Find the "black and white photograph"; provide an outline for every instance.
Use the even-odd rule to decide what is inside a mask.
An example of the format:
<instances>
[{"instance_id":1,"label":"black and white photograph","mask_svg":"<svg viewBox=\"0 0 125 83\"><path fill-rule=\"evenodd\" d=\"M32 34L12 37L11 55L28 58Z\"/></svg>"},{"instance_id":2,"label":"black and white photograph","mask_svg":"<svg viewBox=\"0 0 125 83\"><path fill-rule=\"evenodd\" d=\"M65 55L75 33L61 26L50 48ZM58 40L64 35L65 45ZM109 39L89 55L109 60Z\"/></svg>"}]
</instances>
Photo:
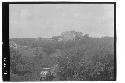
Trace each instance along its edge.
<instances>
[{"instance_id":1,"label":"black and white photograph","mask_svg":"<svg viewBox=\"0 0 125 83\"><path fill-rule=\"evenodd\" d=\"M9 55L5 55L9 57L9 69L10 81L14 81L18 82L23 81L115 81L116 79L116 32L115 27L116 29L115 22L115 2L92 2L88 3L82 2L51 2L43 3L45 2L35 3L25 3L25 4L17 2L18 3L10 3L9 6L9 28L8 26L9 31L8 35L9 35L8 45Z\"/></svg>"}]
</instances>

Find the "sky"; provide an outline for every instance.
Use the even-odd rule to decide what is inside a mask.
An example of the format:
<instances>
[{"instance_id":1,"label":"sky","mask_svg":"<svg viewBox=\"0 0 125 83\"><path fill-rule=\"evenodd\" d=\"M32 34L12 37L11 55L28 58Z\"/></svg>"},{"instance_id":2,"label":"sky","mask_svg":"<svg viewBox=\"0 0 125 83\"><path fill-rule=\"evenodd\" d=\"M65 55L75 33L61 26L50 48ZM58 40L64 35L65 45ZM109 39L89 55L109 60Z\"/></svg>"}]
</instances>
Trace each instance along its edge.
<instances>
[{"instance_id":1,"label":"sky","mask_svg":"<svg viewBox=\"0 0 125 83\"><path fill-rule=\"evenodd\" d=\"M114 35L114 5L112 4L10 4L9 7L9 37L12 38L29 38L44 37L49 38L53 36L57 36L61 34L62 32L67 31L75 30L76 31L83 32L83 34L90 34L90 36L94 37L109 36L113 37Z\"/></svg>"}]
</instances>

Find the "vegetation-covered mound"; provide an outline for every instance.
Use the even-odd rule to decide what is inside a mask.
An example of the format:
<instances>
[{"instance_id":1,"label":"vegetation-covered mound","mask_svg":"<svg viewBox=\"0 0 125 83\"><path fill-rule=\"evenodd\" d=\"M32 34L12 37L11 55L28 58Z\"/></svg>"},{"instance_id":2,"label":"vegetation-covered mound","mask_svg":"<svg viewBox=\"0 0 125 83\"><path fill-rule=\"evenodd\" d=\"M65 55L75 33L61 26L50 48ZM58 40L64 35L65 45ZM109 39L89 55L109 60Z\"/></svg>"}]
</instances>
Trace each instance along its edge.
<instances>
[{"instance_id":1,"label":"vegetation-covered mound","mask_svg":"<svg viewBox=\"0 0 125 83\"><path fill-rule=\"evenodd\" d=\"M11 81L39 81L40 79L40 73L44 67L48 67L52 68L55 65L57 65L55 69L56 74L56 78L53 80L82 80L86 81L97 80L114 80L114 38L108 37L101 38L97 38L85 37L80 35L80 39L77 35L77 38L79 39L71 40L71 37L69 41L59 41L51 39L42 39L38 40L31 38L33 39L27 38L28 39L20 38L10 39L10 41L14 41L15 43L20 45L23 46L27 46L27 48L19 48L15 49L12 47L10 47L10 68L11 72L10 73L10 77Z\"/></svg>"}]
</instances>

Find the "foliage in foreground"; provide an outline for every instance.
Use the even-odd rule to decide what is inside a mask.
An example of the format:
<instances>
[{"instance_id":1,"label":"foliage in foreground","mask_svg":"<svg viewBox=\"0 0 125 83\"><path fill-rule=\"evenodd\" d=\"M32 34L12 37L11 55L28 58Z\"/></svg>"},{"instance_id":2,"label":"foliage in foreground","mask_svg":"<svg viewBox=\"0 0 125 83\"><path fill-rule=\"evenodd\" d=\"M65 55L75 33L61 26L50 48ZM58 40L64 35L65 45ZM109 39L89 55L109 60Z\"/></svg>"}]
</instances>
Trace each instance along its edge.
<instances>
[{"instance_id":1,"label":"foliage in foreground","mask_svg":"<svg viewBox=\"0 0 125 83\"><path fill-rule=\"evenodd\" d=\"M10 77L11 81L36 81L40 80L40 72L41 72L43 67L51 67L55 64L58 64L57 70L56 71L58 79L56 80L82 80L86 81L95 80L114 80L114 43L113 38L87 38L89 39L85 39L67 42L58 42L54 41L50 42L45 42L41 41L33 42L30 46L29 44L29 48L25 49L16 49L10 48L10 71L11 69L10 75L11 73Z\"/></svg>"}]
</instances>

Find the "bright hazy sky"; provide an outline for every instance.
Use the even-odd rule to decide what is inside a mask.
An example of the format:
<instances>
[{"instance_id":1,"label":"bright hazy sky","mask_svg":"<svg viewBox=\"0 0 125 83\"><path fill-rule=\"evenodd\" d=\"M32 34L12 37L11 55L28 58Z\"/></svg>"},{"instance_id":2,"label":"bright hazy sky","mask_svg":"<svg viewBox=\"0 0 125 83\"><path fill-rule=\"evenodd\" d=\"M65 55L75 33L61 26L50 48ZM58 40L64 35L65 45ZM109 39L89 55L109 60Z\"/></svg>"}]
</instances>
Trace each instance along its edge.
<instances>
[{"instance_id":1,"label":"bright hazy sky","mask_svg":"<svg viewBox=\"0 0 125 83\"><path fill-rule=\"evenodd\" d=\"M114 36L114 5L112 4L10 4L9 7L10 8L9 11L9 34L10 38L25 38L44 37L51 37L56 35L60 35L61 32L73 30L83 32L83 34L91 34L89 35L94 37L107 36Z\"/></svg>"}]
</instances>

